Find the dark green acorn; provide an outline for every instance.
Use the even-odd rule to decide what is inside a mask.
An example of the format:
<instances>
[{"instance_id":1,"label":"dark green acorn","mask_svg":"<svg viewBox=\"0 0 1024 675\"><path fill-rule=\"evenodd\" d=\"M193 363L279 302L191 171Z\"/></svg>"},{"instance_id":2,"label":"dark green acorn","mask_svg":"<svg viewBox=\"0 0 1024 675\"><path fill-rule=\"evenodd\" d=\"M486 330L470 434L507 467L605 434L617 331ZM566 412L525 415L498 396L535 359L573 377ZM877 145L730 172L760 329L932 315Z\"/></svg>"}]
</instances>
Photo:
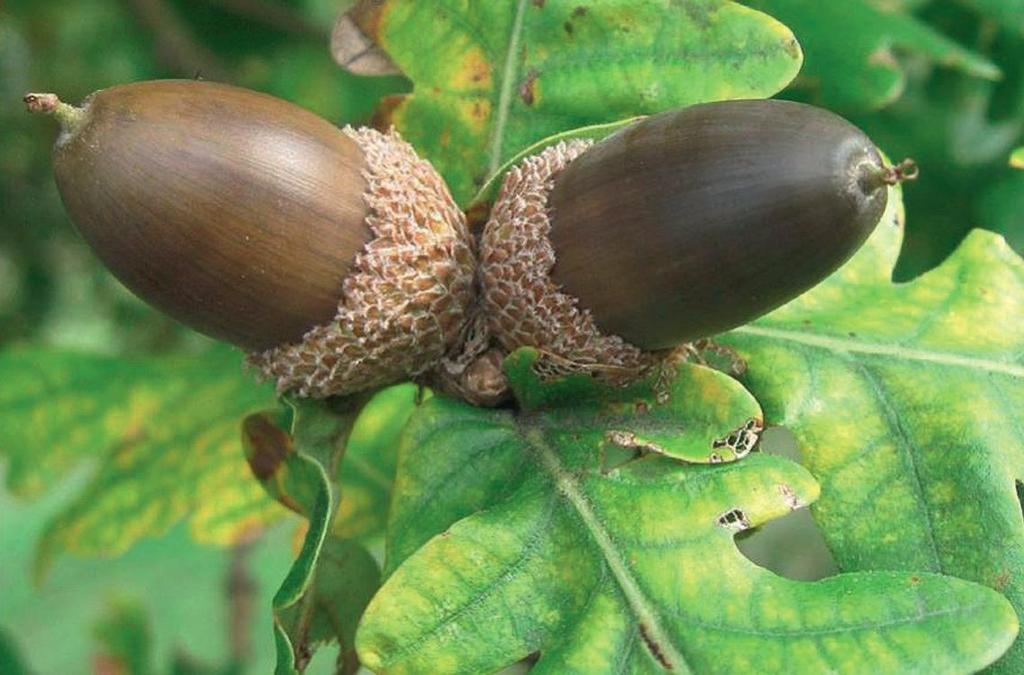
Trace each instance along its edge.
<instances>
[{"instance_id":1,"label":"dark green acorn","mask_svg":"<svg viewBox=\"0 0 1024 675\"><path fill-rule=\"evenodd\" d=\"M698 105L645 118L590 147L563 144L526 161L509 174L484 234L481 253L483 286L493 332L506 349L530 344L579 367L637 368L651 361L642 355L722 332L747 323L803 293L833 272L863 244L885 211L889 185L905 178L911 166L887 167L873 143L857 128L830 112L807 105L775 100L742 100Z\"/></svg>"}]
</instances>

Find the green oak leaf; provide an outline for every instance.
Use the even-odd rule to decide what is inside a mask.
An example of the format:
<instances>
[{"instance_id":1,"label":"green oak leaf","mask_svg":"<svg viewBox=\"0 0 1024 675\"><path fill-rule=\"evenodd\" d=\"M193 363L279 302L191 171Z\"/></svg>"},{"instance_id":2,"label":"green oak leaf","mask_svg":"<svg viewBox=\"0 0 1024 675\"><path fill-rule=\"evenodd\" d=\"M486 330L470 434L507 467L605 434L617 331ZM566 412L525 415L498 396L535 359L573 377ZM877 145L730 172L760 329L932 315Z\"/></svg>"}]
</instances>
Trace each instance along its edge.
<instances>
[{"instance_id":1,"label":"green oak leaf","mask_svg":"<svg viewBox=\"0 0 1024 675\"><path fill-rule=\"evenodd\" d=\"M293 646L302 652L302 660L308 660L315 648L336 641L340 647L337 674L354 674L360 667L353 645L359 619L380 584L380 571L376 561L366 548L352 541L328 534L320 550L314 578L302 601L280 611L280 621Z\"/></svg>"},{"instance_id":2,"label":"green oak leaf","mask_svg":"<svg viewBox=\"0 0 1024 675\"><path fill-rule=\"evenodd\" d=\"M1019 612L1024 610L1024 530L1017 484L1024 476L1024 262L996 235L975 229L941 266L907 283L891 283L891 273L900 246L900 206L895 202L863 250L820 286L760 320L723 336L723 342L737 348L750 366L744 381L765 406L769 422L790 427L800 443L803 463L822 484L822 497L812 510L841 569L928 570L975 581L1004 592ZM1002 662L998 672L1024 672L1024 645L1017 644Z\"/></svg>"},{"instance_id":3,"label":"green oak leaf","mask_svg":"<svg viewBox=\"0 0 1024 675\"><path fill-rule=\"evenodd\" d=\"M663 392L647 381L628 388L614 389L600 386L585 375L541 385L532 370L538 352L525 347L506 359L506 369L521 406L527 410L552 407L557 413L539 413L546 419L573 429L580 442L588 445L604 466L643 457L664 456L695 462L732 462L747 454L759 436L762 414L758 404L738 382L709 367L681 363L677 377ZM506 412L479 410L444 399L435 403L433 399L416 412L403 435L399 450L399 462L389 516L385 560L386 575L430 538L456 520L484 507L537 468L521 450L522 443L512 418ZM447 439L464 450L457 452L439 452L428 448ZM496 449L498 436L510 445ZM704 406L693 406L692 401L706 401Z\"/></svg>"},{"instance_id":4,"label":"green oak leaf","mask_svg":"<svg viewBox=\"0 0 1024 675\"><path fill-rule=\"evenodd\" d=\"M399 515L390 534L388 567L395 568L364 614L355 642L363 664L379 673L487 673L539 652L533 673L693 672L698 673L785 672L790 673L971 672L995 660L1016 636L1017 620L1007 601L988 587L937 575L890 572L849 574L810 584L783 579L749 561L735 548L734 534L784 515L816 498L819 488L807 471L787 459L756 453L738 462L698 465L654 455L608 468L600 459L601 430L591 428L592 418L573 407L554 408L557 392L542 408L520 412L480 409L438 396L413 414L401 450L393 509ZM722 404L696 395L679 408L684 435L690 411ZM530 354L513 355L509 373L520 371Z\"/></svg>"},{"instance_id":5,"label":"green oak leaf","mask_svg":"<svg viewBox=\"0 0 1024 675\"><path fill-rule=\"evenodd\" d=\"M1000 69L986 58L962 47L918 19L896 8L888 9L877 7L867 0L844 0L840 2L820 2L805 0L744 0L745 4L769 13L784 22L794 30L806 53L806 64L794 86L800 89L811 89L820 103L827 107L850 111L872 110L885 106L900 96L906 83L906 74L897 56L901 52L915 54L981 78L996 79L1000 76Z\"/></svg>"},{"instance_id":6,"label":"green oak leaf","mask_svg":"<svg viewBox=\"0 0 1024 675\"><path fill-rule=\"evenodd\" d=\"M1011 155L1010 160L1010 165L1015 168L1024 169L1024 147L1015 149Z\"/></svg>"},{"instance_id":7,"label":"green oak leaf","mask_svg":"<svg viewBox=\"0 0 1024 675\"><path fill-rule=\"evenodd\" d=\"M359 25L415 84L413 94L387 98L378 117L383 124L393 124L442 172L458 202L465 203L510 156L536 141L562 131L710 100L765 97L776 93L796 75L802 59L799 46L788 28L766 15L726 0L495 0L490 2L388 0L364 2L352 14Z\"/></svg>"},{"instance_id":8,"label":"green oak leaf","mask_svg":"<svg viewBox=\"0 0 1024 675\"><path fill-rule=\"evenodd\" d=\"M272 497L309 520L299 554L273 598L273 620L277 661L276 672L281 675L304 671L317 647L330 641L340 644L339 672L354 673L359 665L352 646L357 620L379 584L379 571L375 559L360 545L329 532L340 495L337 484L349 436L366 398L357 396L316 401L287 400L283 411L251 414L244 420L242 434L247 459L254 475Z\"/></svg>"},{"instance_id":9,"label":"green oak leaf","mask_svg":"<svg viewBox=\"0 0 1024 675\"><path fill-rule=\"evenodd\" d=\"M620 129L642 119L642 115L612 122L571 129L557 133L542 139L520 150L507 159L488 179L473 198L467 210L472 217L477 209L484 213L489 210L489 206L497 194L502 180L509 169L524 159L560 142L575 139L587 139L598 141Z\"/></svg>"},{"instance_id":10,"label":"green oak leaf","mask_svg":"<svg viewBox=\"0 0 1024 675\"><path fill-rule=\"evenodd\" d=\"M85 488L54 516L38 544L37 575L41 578L57 554L69 552L81 555L115 555L126 550L141 537L160 535L182 518L189 518L193 535L201 541L226 545L273 520L282 513L248 477L238 437L238 422L244 415L273 401L271 388L257 385L242 369L240 356L229 348L215 347L204 353L145 359L127 359L35 348L13 349L0 353L0 371L5 375L0 393L0 455L7 458L7 488L18 496L31 497L54 485L85 459L97 464Z\"/></svg>"}]
</instances>

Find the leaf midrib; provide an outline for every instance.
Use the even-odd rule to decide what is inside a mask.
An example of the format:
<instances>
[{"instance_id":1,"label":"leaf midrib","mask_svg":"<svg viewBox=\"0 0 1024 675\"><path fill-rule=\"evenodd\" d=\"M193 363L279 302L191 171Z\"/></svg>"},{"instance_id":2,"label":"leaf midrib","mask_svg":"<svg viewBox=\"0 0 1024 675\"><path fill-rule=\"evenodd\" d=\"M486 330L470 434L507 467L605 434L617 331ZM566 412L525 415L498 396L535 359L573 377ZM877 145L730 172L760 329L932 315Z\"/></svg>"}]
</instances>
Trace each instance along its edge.
<instances>
[{"instance_id":1,"label":"leaf midrib","mask_svg":"<svg viewBox=\"0 0 1024 675\"><path fill-rule=\"evenodd\" d=\"M860 354L866 354L889 357L897 360L925 362L954 367L959 367L997 373L1015 377L1024 377L1024 365L951 353L919 349L893 344L887 344L848 339L836 336L824 335L747 324L730 332L792 342L833 351Z\"/></svg>"},{"instance_id":2,"label":"leaf midrib","mask_svg":"<svg viewBox=\"0 0 1024 675\"><path fill-rule=\"evenodd\" d=\"M639 623L645 630L651 641L657 644L674 672L691 673L691 669L682 654L673 642L663 625L653 602L643 593L638 582L587 499L574 475L566 470L538 428L527 428L525 434L527 441L543 467L554 480L557 489L573 507L602 554L607 565Z\"/></svg>"},{"instance_id":3,"label":"leaf midrib","mask_svg":"<svg viewBox=\"0 0 1024 675\"><path fill-rule=\"evenodd\" d=\"M518 0L505 60L494 127L491 139L487 175L493 175L501 165L501 155L505 129L511 104L516 70L516 54L518 53L525 15L525 11L528 0Z\"/></svg>"}]
</instances>

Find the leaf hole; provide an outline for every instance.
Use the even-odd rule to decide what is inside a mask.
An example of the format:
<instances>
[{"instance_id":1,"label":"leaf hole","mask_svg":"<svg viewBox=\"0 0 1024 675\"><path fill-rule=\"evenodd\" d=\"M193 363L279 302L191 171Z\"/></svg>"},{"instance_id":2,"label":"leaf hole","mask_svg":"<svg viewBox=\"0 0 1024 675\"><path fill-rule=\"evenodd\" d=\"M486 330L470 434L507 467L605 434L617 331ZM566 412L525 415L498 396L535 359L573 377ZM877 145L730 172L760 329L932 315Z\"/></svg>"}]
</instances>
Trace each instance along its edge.
<instances>
[{"instance_id":1,"label":"leaf hole","mask_svg":"<svg viewBox=\"0 0 1024 675\"><path fill-rule=\"evenodd\" d=\"M750 529L751 525L744 512L738 508L732 508L719 516L716 520L718 526L738 532Z\"/></svg>"},{"instance_id":2,"label":"leaf hole","mask_svg":"<svg viewBox=\"0 0 1024 675\"><path fill-rule=\"evenodd\" d=\"M757 444L764 429L764 424L760 419L750 418L741 426L723 437L713 440L712 448L716 450L723 448L728 448L734 453L737 459L743 458L751 452Z\"/></svg>"}]
</instances>

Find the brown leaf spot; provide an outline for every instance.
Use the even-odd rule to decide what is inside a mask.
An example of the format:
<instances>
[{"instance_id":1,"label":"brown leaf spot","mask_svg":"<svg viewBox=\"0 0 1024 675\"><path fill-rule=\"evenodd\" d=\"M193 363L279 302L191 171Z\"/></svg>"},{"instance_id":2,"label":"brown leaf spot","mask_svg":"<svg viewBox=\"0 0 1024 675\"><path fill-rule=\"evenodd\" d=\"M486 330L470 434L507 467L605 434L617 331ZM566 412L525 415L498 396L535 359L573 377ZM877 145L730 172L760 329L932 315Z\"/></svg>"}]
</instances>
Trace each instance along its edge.
<instances>
[{"instance_id":1,"label":"brown leaf spot","mask_svg":"<svg viewBox=\"0 0 1024 675\"><path fill-rule=\"evenodd\" d=\"M638 627L641 636L647 648L652 655L665 670L673 670L673 667L665 655L661 647L656 641L652 639L645 624L640 623Z\"/></svg>"},{"instance_id":2,"label":"brown leaf spot","mask_svg":"<svg viewBox=\"0 0 1024 675\"><path fill-rule=\"evenodd\" d=\"M293 450L291 437L275 425L268 413L259 413L248 416L243 423L243 435L247 443L247 461L254 475L261 481L266 481L274 475L286 458Z\"/></svg>"},{"instance_id":3,"label":"brown leaf spot","mask_svg":"<svg viewBox=\"0 0 1024 675\"><path fill-rule=\"evenodd\" d=\"M361 31L376 42L380 37L380 31L385 12L385 4L379 0L359 0L346 14Z\"/></svg>"},{"instance_id":4,"label":"brown leaf spot","mask_svg":"<svg viewBox=\"0 0 1024 675\"><path fill-rule=\"evenodd\" d=\"M571 36L574 31L574 26L569 20L563 23L563 28L566 33Z\"/></svg>"},{"instance_id":5,"label":"brown leaf spot","mask_svg":"<svg viewBox=\"0 0 1024 675\"><path fill-rule=\"evenodd\" d=\"M466 52L462 58L460 65L449 84L449 88L457 90L466 89L480 91L489 87L491 83L492 69L487 55L480 47L473 47Z\"/></svg>"},{"instance_id":6,"label":"brown leaf spot","mask_svg":"<svg viewBox=\"0 0 1024 675\"><path fill-rule=\"evenodd\" d=\"M589 10L586 6L581 5L576 7L573 11L572 16L574 18L579 18L585 16Z\"/></svg>"},{"instance_id":7,"label":"brown leaf spot","mask_svg":"<svg viewBox=\"0 0 1024 675\"><path fill-rule=\"evenodd\" d=\"M535 86L536 82L539 77L539 73L535 68L531 68L523 81L519 86L518 91L521 98L527 106L533 105L535 101Z\"/></svg>"},{"instance_id":8,"label":"brown leaf spot","mask_svg":"<svg viewBox=\"0 0 1024 675\"><path fill-rule=\"evenodd\" d=\"M371 120L371 125L375 128L379 130L385 131L395 124L395 115L396 111L405 101L408 95L401 94L385 96L380 100Z\"/></svg>"}]
</instances>

